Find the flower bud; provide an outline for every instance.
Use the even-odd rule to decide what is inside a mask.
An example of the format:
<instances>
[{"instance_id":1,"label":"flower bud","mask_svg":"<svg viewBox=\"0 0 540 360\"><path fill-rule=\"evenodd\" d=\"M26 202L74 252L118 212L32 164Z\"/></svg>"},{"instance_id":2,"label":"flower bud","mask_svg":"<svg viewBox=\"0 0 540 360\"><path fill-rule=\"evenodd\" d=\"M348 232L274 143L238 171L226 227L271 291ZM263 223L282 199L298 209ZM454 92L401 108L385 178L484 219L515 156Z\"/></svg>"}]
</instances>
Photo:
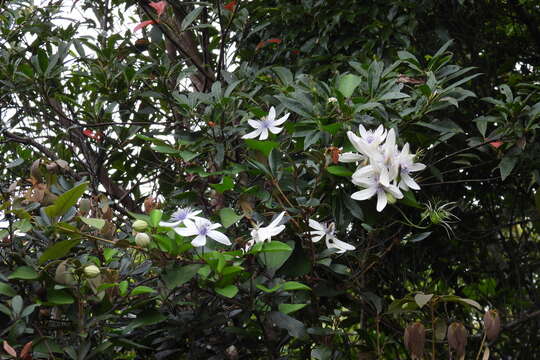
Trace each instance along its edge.
<instances>
[{"instance_id":1,"label":"flower bud","mask_svg":"<svg viewBox=\"0 0 540 360\"><path fill-rule=\"evenodd\" d=\"M91 208L91 201L88 199L81 199L79 203L79 210L81 214L81 215L85 216L90 212Z\"/></svg>"},{"instance_id":2,"label":"flower bud","mask_svg":"<svg viewBox=\"0 0 540 360\"><path fill-rule=\"evenodd\" d=\"M387 200L389 204L393 204L396 203L397 200L396 199L391 193L386 193Z\"/></svg>"},{"instance_id":3,"label":"flower bud","mask_svg":"<svg viewBox=\"0 0 540 360\"><path fill-rule=\"evenodd\" d=\"M146 221L142 220L136 220L132 225L133 230L137 231L138 232L143 232L148 227L148 223Z\"/></svg>"},{"instance_id":4,"label":"flower bud","mask_svg":"<svg viewBox=\"0 0 540 360\"><path fill-rule=\"evenodd\" d=\"M61 284L66 285L75 285L77 282L74 277L73 274L74 268L69 264L68 260L63 260L57 267L55 273L55 281Z\"/></svg>"},{"instance_id":5,"label":"flower bud","mask_svg":"<svg viewBox=\"0 0 540 360\"><path fill-rule=\"evenodd\" d=\"M447 336L449 348L454 350L456 354L457 359L462 359L465 354L465 348L467 343L467 339L468 333L466 329L463 324L458 322L453 322L455 323L450 324L448 328Z\"/></svg>"},{"instance_id":6,"label":"flower bud","mask_svg":"<svg viewBox=\"0 0 540 360\"><path fill-rule=\"evenodd\" d=\"M135 241L138 246L143 247L147 247L150 243L151 240L148 234L144 233L138 233L135 237Z\"/></svg>"},{"instance_id":7,"label":"flower bud","mask_svg":"<svg viewBox=\"0 0 540 360\"><path fill-rule=\"evenodd\" d=\"M89 265L84 268L84 272L87 278L94 278L100 274L100 269L95 265Z\"/></svg>"},{"instance_id":8,"label":"flower bud","mask_svg":"<svg viewBox=\"0 0 540 360\"><path fill-rule=\"evenodd\" d=\"M405 329L404 338L404 343L406 347L410 353L412 359L422 359L424 350L425 340L425 327L419 322L411 324Z\"/></svg>"},{"instance_id":9,"label":"flower bud","mask_svg":"<svg viewBox=\"0 0 540 360\"><path fill-rule=\"evenodd\" d=\"M486 334L486 338L490 341L495 340L498 336L501 330L501 323L499 314L497 310L489 310L485 312L484 318L484 326Z\"/></svg>"}]
</instances>

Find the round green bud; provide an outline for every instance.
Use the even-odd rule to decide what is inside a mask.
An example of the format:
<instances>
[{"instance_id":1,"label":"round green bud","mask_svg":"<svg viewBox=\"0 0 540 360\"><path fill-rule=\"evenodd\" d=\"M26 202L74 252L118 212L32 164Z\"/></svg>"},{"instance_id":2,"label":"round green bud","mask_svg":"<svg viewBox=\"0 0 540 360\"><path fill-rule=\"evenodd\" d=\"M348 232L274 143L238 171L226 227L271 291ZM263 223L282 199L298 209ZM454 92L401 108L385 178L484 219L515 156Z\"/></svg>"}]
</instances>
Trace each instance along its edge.
<instances>
[{"instance_id":1,"label":"round green bud","mask_svg":"<svg viewBox=\"0 0 540 360\"><path fill-rule=\"evenodd\" d=\"M391 193L386 193L386 195L388 203L392 204L396 203L397 200L396 199Z\"/></svg>"},{"instance_id":2,"label":"round green bud","mask_svg":"<svg viewBox=\"0 0 540 360\"><path fill-rule=\"evenodd\" d=\"M84 272L87 278L94 278L98 276L100 273L100 269L95 265L89 265L84 268Z\"/></svg>"},{"instance_id":3,"label":"round green bud","mask_svg":"<svg viewBox=\"0 0 540 360\"><path fill-rule=\"evenodd\" d=\"M137 221L133 222L132 226L135 231L140 232L144 231L148 227L148 223L146 221L142 220L135 220Z\"/></svg>"},{"instance_id":4,"label":"round green bud","mask_svg":"<svg viewBox=\"0 0 540 360\"><path fill-rule=\"evenodd\" d=\"M150 243L151 240L148 234L144 233L138 233L135 237L135 241L138 246L143 247L147 247Z\"/></svg>"}]
</instances>

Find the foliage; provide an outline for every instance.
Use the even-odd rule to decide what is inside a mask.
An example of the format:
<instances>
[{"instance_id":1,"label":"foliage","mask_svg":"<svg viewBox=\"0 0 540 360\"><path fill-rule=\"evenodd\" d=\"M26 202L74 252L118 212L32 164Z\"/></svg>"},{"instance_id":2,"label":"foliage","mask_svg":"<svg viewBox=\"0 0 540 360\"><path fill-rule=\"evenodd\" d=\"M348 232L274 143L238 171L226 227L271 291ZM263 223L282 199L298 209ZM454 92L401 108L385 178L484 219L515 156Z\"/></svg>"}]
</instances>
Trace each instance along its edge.
<instances>
[{"instance_id":1,"label":"foliage","mask_svg":"<svg viewBox=\"0 0 540 360\"><path fill-rule=\"evenodd\" d=\"M0 333L6 358L129 359L263 359L353 359L457 356L502 358L503 354L532 358L538 345L538 232L540 228L540 147L536 140L540 119L537 64L540 44L534 25L540 17L533 1L450 1L296 1L166 2L127 1L35 4L26 0L0 1L0 127L1 176L0 271L0 316L6 325ZM390 180L402 197L386 192L384 211L374 198L359 202L350 197L376 177L358 173L383 161L390 173L406 143L412 154L408 161L427 165L413 174L420 190L400 186L403 164ZM375 153L353 142L360 127L395 134L395 143L387 139L387 152ZM485 34L465 34L473 22L490 28ZM267 125L270 131L267 138L259 133L246 135Z\"/></svg>"}]
</instances>

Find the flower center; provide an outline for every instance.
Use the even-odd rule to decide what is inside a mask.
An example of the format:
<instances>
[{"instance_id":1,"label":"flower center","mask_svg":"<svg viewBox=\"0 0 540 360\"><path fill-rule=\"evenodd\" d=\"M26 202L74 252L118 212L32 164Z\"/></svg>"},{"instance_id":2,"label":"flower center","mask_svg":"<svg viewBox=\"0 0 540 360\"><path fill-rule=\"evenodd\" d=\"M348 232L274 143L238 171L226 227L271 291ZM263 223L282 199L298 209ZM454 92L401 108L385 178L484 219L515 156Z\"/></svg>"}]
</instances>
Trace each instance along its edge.
<instances>
[{"instance_id":1,"label":"flower center","mask_svg":"<svg viewBox=\"0 0 540 360\"><path fill-rule=\"evenodd\" d=\"M199 235L204 236L206 236L208 232L208 227L207 225L203 225L200 229L199 227Z\"/></svg>"},{"instance_id":2,"label":"flower center","mask_svg":"<svg viewBox=\"0 0 540 360\"><path fill-rule=\"evenodd\" d=\"M272 126L272 124L273 122L265 118L265 119L262 120L262 128L267 129Z\"/></svg>"},{"instance_id":3,"label":"flower center","mask_svg":"<svg viewBox=\"0 0 540 360\"><path fill-rule=\"evenodd\" d=\"M189 211L188 209L181 209L179 210L173 214L172 219L173 217L173 221L181 221L186 219L188 215Z\"/></svg>"}]
</instances>

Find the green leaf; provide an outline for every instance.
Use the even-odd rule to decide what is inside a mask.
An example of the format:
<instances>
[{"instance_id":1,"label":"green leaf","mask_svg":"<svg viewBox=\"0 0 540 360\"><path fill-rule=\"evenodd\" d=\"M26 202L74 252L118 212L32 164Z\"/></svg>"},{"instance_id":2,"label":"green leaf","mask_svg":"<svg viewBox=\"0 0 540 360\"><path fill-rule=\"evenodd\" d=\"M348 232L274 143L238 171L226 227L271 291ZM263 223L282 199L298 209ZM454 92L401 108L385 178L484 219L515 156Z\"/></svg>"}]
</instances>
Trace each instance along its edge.
<instances>
[{"instance_id":1,"label":"green leaf","mask_svg":"<svg viewBox=\"0 0 540 360\"><path fill-rule=\"evenodd\" d=\"M219 211L219 215L221 220L222 225L226 228L227 228L239 221L239 220L243 218L243 215L237 215L233 209L231 208L224 208Z\"/></svg>"},{"instance_id":2,"label":"green leaf","mask_svg":"<svg viewBox=\"0 0 540 360\"><path fill-rule=\"evenodd\" d=\"M189 14L185 16L184 20L182 21L181 28L182 31L189 27L200 14L204 7L200 6L195 8L189 13Z\"/></svg>"},{"instance_id":3,"label":"green leaf","mask_svg":"<svg viewBox=\"0 0 540 360\"><path fill-rule=\"evenodd\" d=\"M79 219L84 222L86 224L99 230L101 230L105 224L106 223L104 219L79 217L81 218Z\"/></svg>"},{"instance_id":4,"label":"green leaf","mask_svg":"<svg viewBox=\"0 0 540 360\"><path fill-rule=\"evenodd\" d=\"M125 280L119 283L119 292L121 296L125 296L127 293L128 287L129 285L127 281Z\"/></svg>"},{"instance_id":5,"label":"green leaf","mask_svg":"<svg viewBox=\"0 0 540 360\"><path fill-rule=\"evenodd\" d=\"M427 294L419 293L414 296L414 299L417 305L421 308L424 306L432 299L433 295L434 294Z\"/></svg>"},{"instance_id":6,"label":"green leaf","mask_svg":"<svg viewBox=\"0 0 540 360\"><path fill-rule=\"evenodd\" d=\"M87 182L78 185L74 187L57 198L53 204L45 208L45 213L51 218L57 217L65 214L70 208L76 204L78 200L83 194L86 190L88 186Z\"/></svg>"},{"instance_id":7,"label":"green leaf","mask_svg":"<svg viewBox=\"0 0 540 360\"><path fill-rule=\"evenodd\" d=\"M13 288L8 284L3 282L0 282L0 294L5 295L11 297L15 296L17 294Z\"/></svg>"},{"instance_id":8,"label":"green leaf","mask_svg":"<svg viewBox=\"0 0 540 360\"><path fill-rule=\"evenodd\" d=\"M351 177L353 173L352 171L351 171L347 168L343 166L328 166L326 169L328 172L334 175L338 176L347 177Z\"/></svg>"},{"instance_id":9,"label":"green leaf","mask_svg":"<svg viewBox=\"0 0 540 360\"><path fill-rule=\"evenodd\" d=\"M361 82L361 78L359 76L351 74L347 74L347 75L342 76L338 81L337 85L338 89L345 98L349 98L350 97Z\"/></svg>"},{"instance_id":10,"label":"green leaf","mask_svg":"<svg viewBox=\"0 0 540 360\"><path fill-rule=\"evenodd\" d=\"M180 150L182 151L178 151L178 155L185 161L187 162L190 161L200 155L200 153L195 153L185 150Z\"/></svg>"},{"instance_id":11,"label":"green leaf","mask_svg":"<svg viewBox=\"0 0 540 360\"><path fill-rule=\"evenodd\" d=\"M261 253L259 253L257 257L260 262L270 270L276 270L280 268L288 259L292 254L292 247L285 251L285 246L289 246L286 244L272 241L271 243L265 243L262 249ZM278 244L271 244L276 243Z\"/></svg>"},{"instance_id":12,"label":"green leaf","mask_svg":"<svg viewBox=\"0 0 540 360\"><path fill-rule=\"evenodd\" d=\"M238 288L234 285L227 285L226 287L220 288L216 288L215 291L219 294L225 297L229 298L233 298L238 292Z\"/></svg>"},{"instance_id":13,"label":"green leaf","mask_svg":"<svg viewBox=\"0 0 540 360\"><path fill-rule=\"evenodd\" d=\"M277 148L279 147L279 143L272 141L262 141L250 139L244 139L245 142L248 148L255 150L261 151L264 155L268 157L273 148Z\"/></svg>"},{"instance_id":14,"label":"green leaf","mask_svg":"<svg viewBox=\"0 0 540 360\"><path fill-rule=\"evenodd\" d=\"M69 253L72 248L80 243L81 239L72 239L68 240L63 240L54 244L54 245L46 249L40 257L39 260L39 264L42 264L49 260L53 260L64 256Z\"/></svg>"},{"instance_id":15,"label":"green leaf","mask_svg":"<svg viewBox=\"0 0 540 360\"><path fill-rule=\"evenodd\" d=\"M308 305L306 304L279 304L278 306L278 310L283 313L285 314L289 314L298 311Z\"/></svg>"},{"instance_id":16,"label":"green leaf","mask_svg":"<svg viewBox=\"0 0 540 360\"><path fill-rule=\"evenodd\" d=\"M162 217L163 213L161 210L157 209L153 209L150 214L149 224L153 227L158 227Z\"/></svg>"},{"instance_id":17,"label":"green leaf","mask_svg":"<svg viewBox=\"0 0 540 360\"><path fill-rule=\"evenodd\" d=\"M288 244L278 241L272 241L268 243L264 243L263 248L262 246L261 252L291 252L293 249Z\"/></svg>"},{"instance_id":18,"label":"green leaf","mask_svg":"<svg viewBox=\"0 0 540 360\"><path fill-rule=\"evenodd\" d=\"M28 266L23 266L19 267L12 273L8 276L8 279L33 280L38 278L39 274L32 268Z\"/></svg>"},{"instance_id":19,"label":"green leaf","mask_svg":"<svg viewBox=\"0 0 540 360\"><path fill-rule=\"evenodd\" d=\"M232 190L234 187L234 183L232 179L228 176L224 176L219 184L210 184L210 186L220 193L224 193L225 191Z\"/></svg>"},{"instance_id":20,"label":"green leaf","mask_svg":"<svg viewBox=\"0 0 540 360\"><path fill-rule=\"evenodd\" d=\"M170 154L177 154L178 152L178 150L166 145L158 145L153 147L150 149L156 152Z\"/></svg>"},{"instance_id":21,"label":"green leaf","mask_svg":"<svg viewBox=\"0 0 540 360\"><path fill-rule=\"evenodd\" d=\"M287 291L300 290L306 290L310 291L311 289L310 287L306 285L299 282L293 281L287 281L289 282L285 282L281 287L281 290Z\"/></svg>"},{"instance_id":22,"label":"green leaf","mask_svg":"<svg viewBox=\"0 0 540 360\"><path fill-rule=\"evenodd\" d=\"M67 291L66 290L62 290L48 289L47 292L47 298L48 302L57 305L63 305L72 304L76 301L75 300L71 294Z\"/></svg>"},{"instance_id":23,"label":"green leaf","mask_svg":"<svg viewBox=\"0 0 540 360\"><path fill-rule=\"evenodd\" d=\"M304 324L298 320L289 316L278 311L274 311L269 313L268 317L272 323L274 323L279 327L287 330L290 336L301 339L307 339L308 337Z\"/></svg>"},{"instance_id":24,"label":"green leaf","mask_svg":"<svg viewBox=\"0 0 540 360\"><path fill-rule=\"evenodd\" d=\"M157 292L154 289L147 286L138 286L132 290L131 293L132 296L136 296L137 295L150 293Z\"/></svg>"},{"instance_id":25,"label":"green leaf","mask_svg":"<svg viewBox=\"0 0 540 360\"><path fill-rule=\"evenodd\" d=\"M173 289L182 285L189 281L196 275L198 271L202 266L201 264L191 264L186 266L178 267L174 267L165 271L162 275L162 277L166 285L169 289Z\"/></svg>"},{"instance_id":26,"label":"green leaf","mask_svg":"<svg viewBox=\"0 0 540 360\"><path fill-rule=\"evenodd\" d=\"M516 164L518 159L518 157L507 154L509 155L505 155L501 161L498 166L500 169L501 176L501 180L503 181L509 176Z\"/></svg>"}]
</instances>

